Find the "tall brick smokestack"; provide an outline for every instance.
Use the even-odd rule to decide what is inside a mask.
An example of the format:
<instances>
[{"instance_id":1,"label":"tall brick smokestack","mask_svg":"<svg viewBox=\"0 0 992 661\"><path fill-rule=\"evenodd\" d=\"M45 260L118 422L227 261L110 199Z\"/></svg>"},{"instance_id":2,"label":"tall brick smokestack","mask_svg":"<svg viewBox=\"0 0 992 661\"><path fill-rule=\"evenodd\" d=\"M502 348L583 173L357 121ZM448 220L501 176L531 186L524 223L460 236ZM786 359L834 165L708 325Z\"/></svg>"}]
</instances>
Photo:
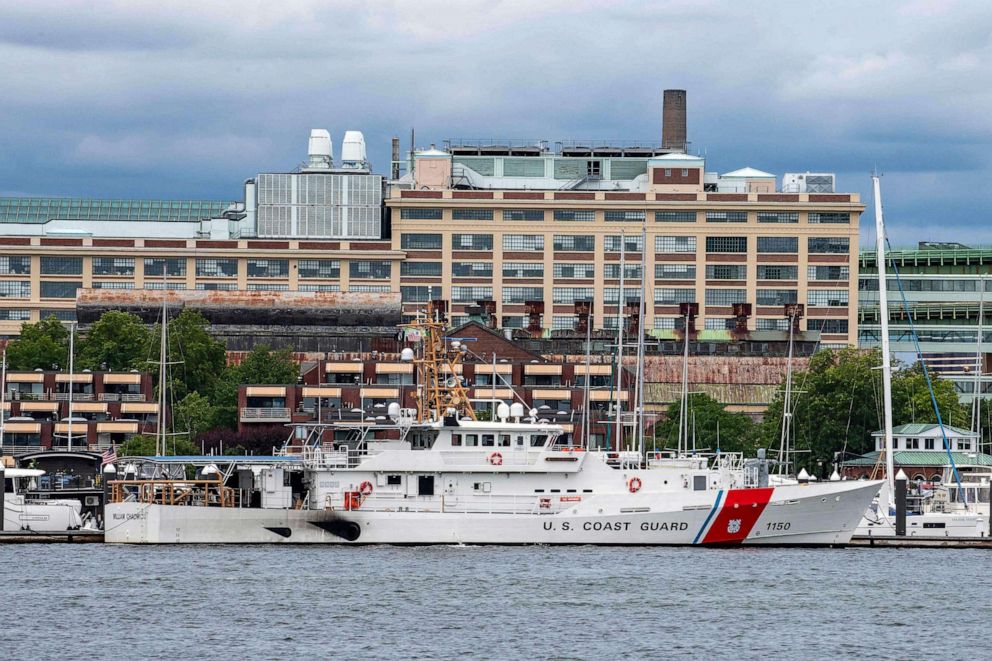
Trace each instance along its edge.
<instances>
[{"instance_id":1,"label":"tall brick smokestack","mask_svg":"<svg viewBox=\"0 0 992 661\"><path fill-rule=\"evenodd\" d=\"M662 148L684 152L687 147L686 108L686 90L669 89L664 91L663 96L662 141Z\"/></svg>"}]
</instances>

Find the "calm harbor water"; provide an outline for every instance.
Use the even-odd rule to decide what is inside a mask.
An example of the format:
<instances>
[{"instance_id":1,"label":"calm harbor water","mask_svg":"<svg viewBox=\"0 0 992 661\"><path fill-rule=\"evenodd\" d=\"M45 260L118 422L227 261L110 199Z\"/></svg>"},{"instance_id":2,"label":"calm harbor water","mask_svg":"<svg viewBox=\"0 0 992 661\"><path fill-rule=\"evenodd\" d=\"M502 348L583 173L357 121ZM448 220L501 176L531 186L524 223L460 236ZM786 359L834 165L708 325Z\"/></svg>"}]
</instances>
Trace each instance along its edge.
<instances>
[{"instance_id":1,"label":"calm harbor water","mask_svg":"<svg viewBox=\"0 0 992 661\"><path fill-rule=\"evenodd\" d=\"M748 549L730 550L594 547L123 547L92 545L1 545L4 659L131 658L273 659L278 658L588 658L911 658L936 655L946 659L990 659L990 557L987 551L867 549L828 550Z\"/></svg>"}]
</instances>

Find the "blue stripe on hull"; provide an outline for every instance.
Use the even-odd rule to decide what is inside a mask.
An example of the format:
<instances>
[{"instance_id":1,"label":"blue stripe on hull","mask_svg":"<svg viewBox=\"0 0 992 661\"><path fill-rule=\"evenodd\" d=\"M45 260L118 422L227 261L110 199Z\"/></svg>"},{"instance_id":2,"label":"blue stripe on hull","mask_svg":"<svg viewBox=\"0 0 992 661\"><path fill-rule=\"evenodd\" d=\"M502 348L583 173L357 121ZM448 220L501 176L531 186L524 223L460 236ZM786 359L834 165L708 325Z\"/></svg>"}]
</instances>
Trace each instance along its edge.
<instances>
[{"instance_id":1,"label":"blue stripe on hull","mask_svg":"<svg viewBox=\"0 0 992 661\"><path fill-rule=\"evenodd\" d=\"M715 502L703 524L697 533L692 543L694 545L698 544L700 540L715 514L719 508L722 498L723 490L720 490L717 495Z\"/></svg>"}]
</instances>

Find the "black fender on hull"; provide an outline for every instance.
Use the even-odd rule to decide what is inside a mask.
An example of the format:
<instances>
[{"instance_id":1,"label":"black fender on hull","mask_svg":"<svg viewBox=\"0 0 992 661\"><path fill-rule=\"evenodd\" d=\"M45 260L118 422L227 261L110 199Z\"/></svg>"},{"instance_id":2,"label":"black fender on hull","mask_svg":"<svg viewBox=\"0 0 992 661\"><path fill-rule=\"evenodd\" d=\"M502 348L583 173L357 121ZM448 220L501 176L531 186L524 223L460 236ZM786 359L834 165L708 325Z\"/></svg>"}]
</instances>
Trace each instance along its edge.
<instances>
[{"instance_id":1,"label":"black fender on hull","mask_svg":"<svg viewBox=\"0 0 992 661\"><path fill-rule=\"evenodd\" d=\"M357 522L340 519L330 519L321 521L310 521L311 525L317 526L327 532L350 542L357 541L361 535L361 527Z\"/></svg>"}]
</instances>

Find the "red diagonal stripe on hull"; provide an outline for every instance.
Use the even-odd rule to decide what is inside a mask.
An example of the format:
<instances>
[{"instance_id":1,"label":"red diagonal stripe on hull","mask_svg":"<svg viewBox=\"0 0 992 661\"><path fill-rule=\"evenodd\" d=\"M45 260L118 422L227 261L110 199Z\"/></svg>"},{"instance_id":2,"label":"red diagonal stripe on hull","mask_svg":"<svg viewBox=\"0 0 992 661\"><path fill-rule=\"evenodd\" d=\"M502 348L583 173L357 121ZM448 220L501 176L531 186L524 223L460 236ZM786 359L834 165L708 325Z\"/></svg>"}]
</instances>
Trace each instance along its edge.
<instances>
[{"instance_id":1,"label":"red diagonal stripe on hull","mask_svg":"<svg viewBox=\"0 0 992 661\"><path fill-rule=\"evenodd\" d=\"M707 544L729 544L742 542L749 534L771 498L774 488L756 488L732 490L727 493L724 504L709 529L702 543Z\"/></svg>"}]
</instances>

